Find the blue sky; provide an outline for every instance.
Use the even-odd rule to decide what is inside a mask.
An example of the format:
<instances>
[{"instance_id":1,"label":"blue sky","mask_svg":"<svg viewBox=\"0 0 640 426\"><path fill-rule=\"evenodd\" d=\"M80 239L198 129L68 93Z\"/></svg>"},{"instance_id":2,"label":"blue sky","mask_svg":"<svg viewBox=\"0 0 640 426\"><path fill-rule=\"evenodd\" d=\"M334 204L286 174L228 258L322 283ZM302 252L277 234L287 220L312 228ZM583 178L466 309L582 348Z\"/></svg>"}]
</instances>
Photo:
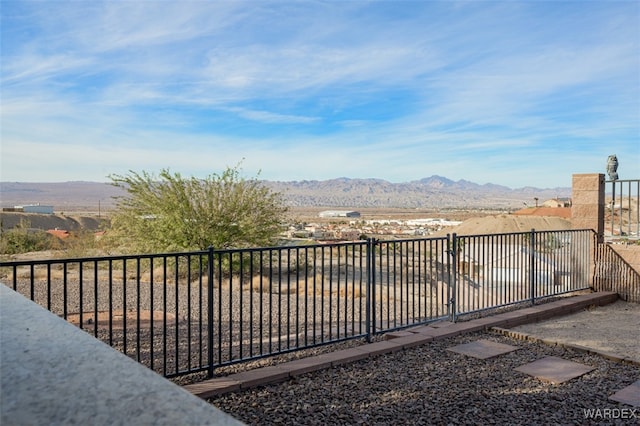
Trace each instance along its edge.
<instances>
[{"instance_id":1,"label":"blue sky","mask_svg":"<svg viewBox=\"0 0 640 426\"><path fill-rule=\"evenodd\" d=\"M108 181L108 174L167 169L200 178L240 163L245 176L273 180L321 180L339 177L377 178L403 183L437 174L453 179L510 186L569 187L573 173L604 173L608 154L618 154L620 179L640 178L640 2L634 1L266 1L1 1L1 181Z\"/></svg>"}]
</instances>

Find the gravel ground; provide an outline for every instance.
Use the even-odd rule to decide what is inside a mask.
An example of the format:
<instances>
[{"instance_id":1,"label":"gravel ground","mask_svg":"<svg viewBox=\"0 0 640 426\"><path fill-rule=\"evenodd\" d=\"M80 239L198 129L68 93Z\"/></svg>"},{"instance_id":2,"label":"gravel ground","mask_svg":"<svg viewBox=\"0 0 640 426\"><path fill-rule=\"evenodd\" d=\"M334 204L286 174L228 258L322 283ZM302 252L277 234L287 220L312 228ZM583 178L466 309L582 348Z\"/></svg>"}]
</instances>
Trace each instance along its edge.
<instances>
[{"instance_id":1,"label":"gravel ground","mask_svg":"<svg viewBox=\"0 0 640 426\"><path fill-rule=\"evenodd\" d=\"M289 425L362 424L366 425L495 424L521 425L564 424L573 425L606 424L640 424L640 410L608 400L610 395L640 379L640 369L636 366L612 362L600 356L564 348L515 339L491 332L480 332L434 342L420 347L301 376L285 382L217 397L210 400L212 404L250 425ZM546 356L554 356L595 367L593 371L581 377L559 385L548 384L513 369ZM450 346L482 339L518 346L519 350L488 360L480 360L448 351ZM627 408L626 414L638 418L608 420L587 418L586 410Z\"/></svg>"}]
</instances>

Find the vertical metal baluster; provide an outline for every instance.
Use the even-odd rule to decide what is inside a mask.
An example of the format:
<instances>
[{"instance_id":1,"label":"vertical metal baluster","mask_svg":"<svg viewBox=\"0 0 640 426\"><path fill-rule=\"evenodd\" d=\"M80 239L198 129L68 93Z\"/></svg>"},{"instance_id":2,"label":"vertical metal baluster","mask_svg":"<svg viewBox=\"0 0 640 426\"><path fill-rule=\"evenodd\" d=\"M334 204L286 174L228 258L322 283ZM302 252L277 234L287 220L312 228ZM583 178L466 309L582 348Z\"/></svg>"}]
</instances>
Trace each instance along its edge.
<instances>
[{"instance_id":1,"label":"vertical metal baluster","mask_svg":"<svg viewBox=\"0 0 640 426\"><path fill-rule=\"evenodd\" d=\"M313 289L312 298L312 316L313 314L312 323L312 338L313 344L316 344L317 340L317 295L317 246L313 246L313 268L312 285Z\"/></svg>"},{"instance_id":2,"label":"vertical metal baluster","mask_svg":"<svg viewBox=\"0 0 640 426\"><path fill-rule=\"evenodd\" d=\"M325 279L326 275L325 258L325 251L326 247L320 247L321 253L321 277L320 290L321 294L320 307L320 341L324 343L325 323L325 317L324 313L325 309Z\"/></svg>"},{"instance_id":3,"label":"vertical metal baluster","mask_svg":"<svg viewBox=\"0 0 640 426\"><path fill-rule=\"evenodd\" d=\"M278 317L278 336L277 334L278 342L278 351L281 351L282 337L282 274L283 266L282 253L282 249L279 249L278 252L278 303L277 313Z\"/></svg>"},{"instance_id":4,"label":"vertical metal baluster","mask_svg":"<svg viewBox=\"0 0 640 426\"><path fill-rule=\"evenodd\" d=\"M263 258L265 253L269 255L271 251L260 251L260 263L259 270L260 268L259 287L259 347L259 351L261 355L264 353L263 345L264 337L264 296L263 298L264 290L264 277L264 262ZM271 272L268 273L271 275Z\"/></svg>"},{"instance_id":5,"label":"vertical metal baluster","mask_svg":"<svg viewBox=\"0 0 640 426\"><path fill-rule=\"evenodd\" d=\"M214 250L213 246L209 246L207 254L207 348L207 365L208 367L207 374L208 379L214 377Z\"/></svg>"},{"instance_id":6,"label":"vertical metal baluster","mask_svg":"<svg viewBox=\"0 0 640 426\"><path fill-rule=\"evenodd\" d=\"M233 360L233 344L234 340L233 325L233 317L234 319L233 310L234 299L233 296L233 254L230 250L227 253L229 265L228 280L229 278L229 294L228 317L229 318L228 325L229 342L228 349L228 359L229 361Z\"/></svg>"},{"instance_id":7,"label":"vertical metal baluster","mask_svg":"<svg viewBox=\"0 0 640 426\"><path fill-rule=\"evenodd\" d=\"M296 246L296 258L297 262L296 273L296 287L295 300L296 298L295 307L295 347L298 348L300 344L299 342L300 328L300 314L299 316L300 308L300 268L303 267L305 268L305 276L306 274L306 266L307 268L306 258L302 262L300 255L300 248ZM305 289L305 295L306 293L306 287Z\"/></svg>"},{"instance_id":8,"label":"vertical metal baluster","mask_svg":"<svg viewBox=\"0 0 640 426\"><path fill-rule=\"evenodd\" d=\"M180 356L179 351L180 342L179 335L179 323L180 319L179 298L179 267L180 257L176 254L174 257L174 313L175 311L174 324L175 329L174 332L174 355L175 359L174 366L174 373L178 373L179 369Z\"/></svg>"},{"instance_id":9,"label":"vertical metal baluster","mask_svg":"<svg viewBox=\"0 0 640 426\"><path fill-rule=\"evenodd\" d=\"M110 346L113 346L113 260L109 258L108 263L108 304L109 316L108 320L109 324L108 323L109 333L109 342Z\"/></svg>"},{"instance_id":10,"label":"vertical metal baluster","mask_svg":"<svg viewBox=\"0 0 640 426\"><path fill-rule=\"evenodd\" d=\"M94 337L98 337L98 331L99 309L99 287L98 283L99 279L99 264L98 260L94 260L93 264L94 274L94 319L93 323L94 327Z\"/></svg>"},{"instance_id":11,"label":"vertical metal baluster","mask_svg":"<svg viewBox=\"0 0 640 426\"><path fill-rule=\"evenodd\" d=\"M136 257L136 359L139 363L141 359L141 300L141 279L140 257Z\"/></svg>"},{"instance_id":12,"label":"vertical metal baluster","mask_svg":"<svg viewBox=\"0 0 640 426\"><path fill-rule=\"evenodd\" d=\"M269 253L269 307L268 316L269 320L268 324L269 328L268 333L269 339L268 352L270 353L272 352L273 332L273 325L274 327L273 318L274 313L273 304L273 258L274 252L270 248Z\"/></svg>"},{"instance_id":13,"label":"vertical metal baluster","mask_svg":"<svg viewBox=\"0 0 640 426\"><path fill-rule=\"evenodd\" d=\"M149 260L149 308L150 312L149 335L149 345L150 367L153 371L155 368L155 362L154 343L155 339L154 334L154 319L155 315L154 296L154 257L150 255ZM202 347L201 350L202 353Z\"/></svg>"},{"instance_id":14,"label":"vertical metal baluster","mask_svg":"<svg viewBox=\"0 0 640 426\"><path fill-rule=\"evenodd\" d=\"M167 351L168 339L167 332L168 334L168 293L167 289L168 283L167 279L168 269L167 260L168 262L168 257L166 255L162 257L163 261L163 328L163 340L162 344L163 348L163 375L167 375L168 361L168 355Z\"/></svg>"},{"instance_id":15,"label":"vertical metal baluster","mask_svg":"<svg viewBox=\"0 0 640 426\"><path fill-rule=\"evenodd\" d=\"M66 321L68 317L67 289L68 284L67 269L67 263L65 260L63 263L63 317Z\"/></svg>"},{"instance_id":16,"label":"vertical metal baluster","mask_svg":"<svg viewBox=\"0 0 640 426\"><path fill-rule=\"evenodd\" d=\"M127 267L127 258L123 258L122 287L123 291L122 310L123 332L123 353L127 356L127 293L126 289L127 281L126 273Z\"/></svg>"},{"instance_id":17,"label":"vertical metal baluster","mask_svg":"<svg viewBox=\"0 0 640 426\"><path fill-rule=\"evenodd\" d=\"M51 270L51 263L48 262L47 265L47 309L51 311L51 289L52 285ZM15 272L14 275L15 277Z\"/></svg>"},{"instance_id":18,"label":"vertical metal baluster","mask_svg":"<svg viewBox=\"0 0 640 426\"><path fill-rule=\"evenodd\" d=\"M336 314L336 338L339 339L341 330L340 329L341 313L340 315L341 299L340 291L341 289L341 252L342 246L339 245L335 247L337 252L336 271L337 271L336 278L336 300L335 304Z\"/></svg>"},{"instance_id":19,"label":"vertical metal baluster","mask_svg":"<svg viewBox=\"0 0 640 426\"><path fill-rule=\"evenodd\" d=\"M84 306L83 302L84 296L84 292L83 279L84 281L83 270L84 266L82 261L78 261L78 278L79 284L78 282L79 289L78 287L79 299L79 328L84 329Z\"/></svg>"},{"instance_id":20,"label":"vertical metal baluster","mask_svg":"<svg viewBox=\"0 0 640 426\"><path fill-rule=\"evenodd\" d=\"M249 271L248 275L249 283L249 316L250 320L249 327L249 357L254 357L254 297L253 299L254 291L253 287L254 271L254 252L252 249L249 253Z\"/></svg>"},{"instance_id":21,"label":"vertical metal baluster","mask_svg":"<svg viewBox=\"0 0 640 426\"><path fill-rule=\"evenodd\" d=\"M187 314L186 318L187 324L187 371L190 371L192 367L192 327L191 320L192 314L191 310L192 298L192 292L191 275L192 277L191 264L193 255L187 254L185 256L187 263L187 275L186 279L187 293L187 298L186 302L187 306Z\"/></svg>"}]
</instances>

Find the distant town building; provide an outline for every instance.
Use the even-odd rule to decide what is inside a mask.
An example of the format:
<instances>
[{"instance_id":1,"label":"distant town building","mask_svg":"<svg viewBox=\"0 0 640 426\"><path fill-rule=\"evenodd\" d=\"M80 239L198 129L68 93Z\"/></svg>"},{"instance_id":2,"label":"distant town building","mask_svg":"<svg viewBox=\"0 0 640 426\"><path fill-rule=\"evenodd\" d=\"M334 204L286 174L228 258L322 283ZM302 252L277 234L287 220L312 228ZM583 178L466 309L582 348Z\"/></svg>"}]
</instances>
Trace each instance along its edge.
<instances>
[{"instance_id":1,"label":"distant town building","mask_svg":"<svg viewBox=\"0 0 640 426\"><path fill-rule=\"evenodd\" d=\"M542 205L542 207L558 208L571 207L571 198L565 197L559 197L557 198L552 199L545 201Z\"/></svg>"},{"instance_id":2,"label":"distant town building","mask_svg":"<svg viewBox=\"0 0 640 426\"><path fill-rule=\"evenodd\" d=\"M361 216L360 212L354 211L330 210L327 210L329 211L323 211L319 213L320 218L321 217L343 217L356 218Z\"/></svg>"}]
</instances>

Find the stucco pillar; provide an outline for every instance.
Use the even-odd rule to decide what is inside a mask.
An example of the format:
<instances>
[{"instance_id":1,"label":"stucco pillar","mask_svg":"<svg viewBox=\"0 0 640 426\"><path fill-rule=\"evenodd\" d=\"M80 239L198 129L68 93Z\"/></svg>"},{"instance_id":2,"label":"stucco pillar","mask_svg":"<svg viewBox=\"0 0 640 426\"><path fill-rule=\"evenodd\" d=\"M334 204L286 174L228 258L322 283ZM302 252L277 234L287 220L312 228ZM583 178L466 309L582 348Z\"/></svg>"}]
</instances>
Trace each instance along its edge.
<instances>
[{"instance_id":1,"label":"stucco pillar","mask_svg":"<svg viewBox=\"0 0 640 426\"><path fill-rule=\"evenodd\" d=\"M604 219L605 179L604 174L597 174L574 174L572 177L572 227L575 229L593 229L597 234L599 242L603 242L604 232Z\"/></svg>"}]
</instances>

